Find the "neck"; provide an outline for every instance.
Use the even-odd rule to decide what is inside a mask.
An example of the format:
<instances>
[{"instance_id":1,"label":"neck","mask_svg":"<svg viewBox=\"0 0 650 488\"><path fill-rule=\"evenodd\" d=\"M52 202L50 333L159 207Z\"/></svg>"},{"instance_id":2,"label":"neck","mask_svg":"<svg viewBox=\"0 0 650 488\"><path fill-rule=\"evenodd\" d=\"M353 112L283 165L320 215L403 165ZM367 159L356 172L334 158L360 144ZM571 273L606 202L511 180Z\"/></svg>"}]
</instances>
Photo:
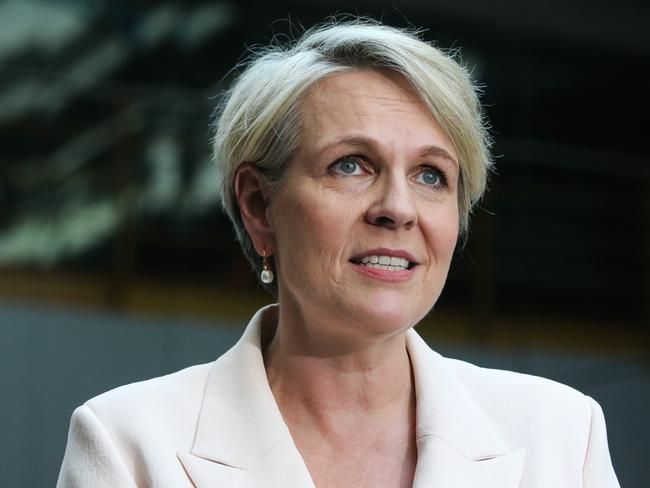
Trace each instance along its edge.
<instances>
[{"instance_id":1,"label":"neck","mask_svg":"<svg viewBox=\"0 0 650 488\"><path fill-rule=\"evenodd\" d=\"M406 347L406 331L388 334L360 334L356 337L342 337L324 331L346 330L321 321L297 321L283 314L281 308L277 329L264 354L267 373L272 391L286 420L313 424L322 432L343 431L349 426L381 424L396 418L412 418L415 410L415 399L411 366Z\"/></svg>"}]
</instances>

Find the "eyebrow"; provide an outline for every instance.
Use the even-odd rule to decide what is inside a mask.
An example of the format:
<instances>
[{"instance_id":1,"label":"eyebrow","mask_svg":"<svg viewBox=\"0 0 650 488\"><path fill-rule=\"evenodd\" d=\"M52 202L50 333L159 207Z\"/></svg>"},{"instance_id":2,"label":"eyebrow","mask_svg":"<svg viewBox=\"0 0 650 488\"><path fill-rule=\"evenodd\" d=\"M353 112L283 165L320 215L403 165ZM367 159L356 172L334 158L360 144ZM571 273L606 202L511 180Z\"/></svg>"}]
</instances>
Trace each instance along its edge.
<instances>
[{"instance_id":1,"label":"eyebrow","mask_svg":"<svg viewBox=\"0 0 650 488\"><path fill-rule=\"evenodd\" d=\"M327 151L339 145L344 145L362 147L377 147L380 145L378 141L372 138L361 136L353 136L339 138L325 145L320 152ZM446 150L440 146L432 145L427 145L420 148L419 149L420 156L435 156L444 158L457 165L458 163L456 159Z\"/></svg>"}]
</instances>

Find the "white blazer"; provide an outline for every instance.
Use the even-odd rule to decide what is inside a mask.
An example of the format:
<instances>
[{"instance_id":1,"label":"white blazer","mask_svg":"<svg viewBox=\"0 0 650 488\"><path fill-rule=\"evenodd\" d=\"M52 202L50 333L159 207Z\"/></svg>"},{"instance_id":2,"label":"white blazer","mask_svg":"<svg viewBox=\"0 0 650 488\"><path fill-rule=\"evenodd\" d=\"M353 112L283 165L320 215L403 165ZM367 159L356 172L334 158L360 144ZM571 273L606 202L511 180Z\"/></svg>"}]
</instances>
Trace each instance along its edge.
<instances>
[{"instance_id":1,"label":"white blazer","mask_svg":"<svg viewBox=\"0 0 650 488\"><path fill-rule=\"evenodd\" d=\"M73 411L65 454L58 481L58 487L176 487L315 488L312 479L275 402L267 380L260 343L262 318L273 320L278 310L272 306L259 310L236 345L213 363L191 367L170 375L118 388L92 399ZM407 347L413 366L417 405L416 425L418 458L413 487L458 488L611 488L620 487L610 461L603 412L594 400L566 386L542 378L480 367L443 357L431 350L413 329L407 333Z\"/></svg>"}]
</instances>

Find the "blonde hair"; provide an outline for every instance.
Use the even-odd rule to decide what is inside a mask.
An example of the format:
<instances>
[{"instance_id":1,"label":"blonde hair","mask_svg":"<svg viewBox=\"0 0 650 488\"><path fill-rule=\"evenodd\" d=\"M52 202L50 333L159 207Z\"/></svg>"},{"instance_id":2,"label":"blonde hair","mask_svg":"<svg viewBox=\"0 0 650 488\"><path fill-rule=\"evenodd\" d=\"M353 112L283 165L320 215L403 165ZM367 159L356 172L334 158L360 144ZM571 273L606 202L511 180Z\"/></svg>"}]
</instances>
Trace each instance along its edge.
<instances>
[{"instance_id":1,"label":"blonde hair","mask_svg":"<svg viewBox=\"0 0 650 488\"><path fill-rule=\"evenodd\" d=\"M219 172L219 187L222 205L233 224L246 256L257 271L261 269L260 260L243 225L233 185L236 168L243 162L254 163L271 186L280 184L286 165L300 144L301 138L300 104L307 90L317 81L334 74L361 68L374 68L396 72L408 80L452 143L459 157L460 173L458 191L461 235L467 231L471 210L484 192L492 161L489 150L490 141L477 90L465 68L454 59L455 53L446 52L422 40L419 31L394 28L369 19L347 18L344 22L333 19L306 31L298 40L285 44L276 43L254 52L239 66L243 69L225 93L215 114L213 157Z\"/></svg>"}]
</instances>

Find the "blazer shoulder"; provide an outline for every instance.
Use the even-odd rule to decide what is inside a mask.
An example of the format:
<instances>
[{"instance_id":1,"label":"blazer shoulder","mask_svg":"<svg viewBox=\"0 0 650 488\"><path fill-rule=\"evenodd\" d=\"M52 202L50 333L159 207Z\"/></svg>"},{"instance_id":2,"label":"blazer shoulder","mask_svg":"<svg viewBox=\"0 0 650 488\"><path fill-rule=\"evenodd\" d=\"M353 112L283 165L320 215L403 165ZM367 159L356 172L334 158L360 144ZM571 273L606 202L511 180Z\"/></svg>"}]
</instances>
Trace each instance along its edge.
<instances>
[{"instance_id":1,"label":"blazer shoulder","mask_svg":"<svg viewBox=\"0 0 650 488\"><path fill-rule=\"evenodd\" d=\"M589 437L592 419L592 408L596 401L571 387L552 380L532 375L496 369L485 368L455 359L445 359L455 371L485 413L500 430L505 437L515 444L549 444L568 439L575 449L576 453L585 452Z\"/></svg>"},{"instance_id":2,"label":"blazer shoulder","mask_svg":"<svg viewBox=\"0 0 650 488\"><path fill-rule=\"evenodd\" d=\"M133 437L153 429L168 425L180 428L183 422L195 422L198 416L208 376L213 362L190 367L164 376L121 386L101 394L83 403L90 408L99 421L117 438Z\"/></svg>"},{"instance_id":3,"label":"blazer shoulder","mask_svg":"<svg viewBox=\"0 0 650 488\"><path fill-rule=\"evenodd\" d=\"M147 408L152 405L161 405L160 401L167 405L182 402L202 394L203 388L211 367L214 362L192 366L166 375L120 386L89 399L86 403L96 414L106 409L119 408L126 408L130 410L141 408Z\"/></svg>"},{"instance_id":4,"label":"blazer shoulder","mask_svg":"<svg viewBox=\"0 0 650 488\"><path fill-rule=\"evenodd\" d=\"M587 397L579 391L569 386L553 380L538 376L505 370L481 367L461 360L444 358L455 371L472 392L476 392L479 397L508 394L505 398L512 398L512 395L516 395L518 400L527 400L535 403L544 402L551 402L555 404L559 404L564 408L569 404L579 404L580 408L588 408ZM519 398L518 395L525 395L527 398Z\"/></svg>"},{"instance_id":5,"label":"blazer shoulder","mask_svg":"<svg viewBox=\"0 0 650 488\"><path fill-rule=\"evenodd\" d=\"M610 459L605 422L602 410L595 400L571 387L546 378L503 370L484 368L460 360L446 359L483 411L510 447L526 447L529 454L529 461L523 477L528 480L555 480L544 482L542 486L559 486L564 479L582 480L584 486L619 487ZM554 463L554 470L547 469L549 460Z\"/></svg>"}]
</instances>

